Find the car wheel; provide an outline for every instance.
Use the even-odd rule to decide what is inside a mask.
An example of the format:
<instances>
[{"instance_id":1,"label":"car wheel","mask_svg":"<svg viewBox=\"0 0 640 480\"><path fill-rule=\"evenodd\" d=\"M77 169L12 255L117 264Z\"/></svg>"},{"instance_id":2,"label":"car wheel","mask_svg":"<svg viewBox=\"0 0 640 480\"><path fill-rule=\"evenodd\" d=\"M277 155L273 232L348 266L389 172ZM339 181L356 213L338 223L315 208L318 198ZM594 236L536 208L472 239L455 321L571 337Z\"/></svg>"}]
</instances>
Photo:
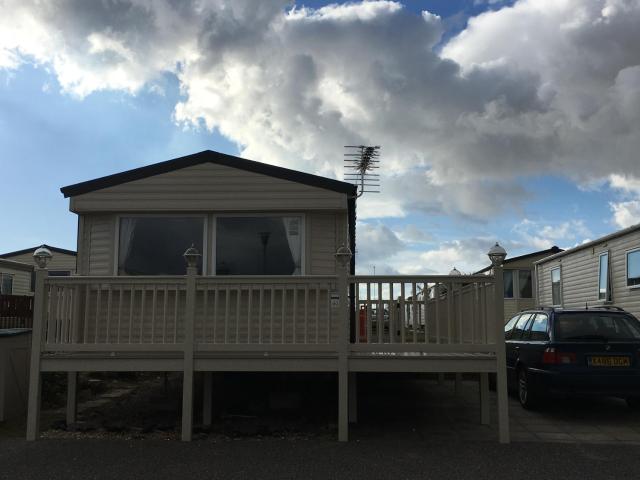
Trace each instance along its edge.
<instances>
[{"instance_id":1,"label":"car wheel","mask_svg":"<svg viewBox=\"0 0 640 480\"><path fill-rule=\"evenodd\" d=\"M628 407L635 410L640 410L640 397L627 397L626 400Z\"/></svg>"},{"instance_id":2,"label":"car wheel","mask_svg":"<svg viewBox=\"0 0 640 480\"><path fill-rule=\"evenodd\" d=\"M529 379L529 376L525 368L519 368L517 376L518 379L517 390L518 399L523 408L528 409L533 409L537 406L538 400L538 396Z\"/></svg>"}]
</instances>

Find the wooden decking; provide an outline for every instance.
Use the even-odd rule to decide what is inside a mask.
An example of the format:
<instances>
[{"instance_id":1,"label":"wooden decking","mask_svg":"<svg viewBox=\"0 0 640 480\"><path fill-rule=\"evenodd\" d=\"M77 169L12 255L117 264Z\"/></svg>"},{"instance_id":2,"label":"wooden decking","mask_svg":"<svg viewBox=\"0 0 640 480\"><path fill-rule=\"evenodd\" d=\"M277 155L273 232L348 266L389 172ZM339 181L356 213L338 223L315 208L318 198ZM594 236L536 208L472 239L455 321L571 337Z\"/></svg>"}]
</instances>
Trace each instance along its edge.
<instances>
[{"instance_id":1,"label":"wooden decking","mask_svg":"<svg viewBox=\"0 0 640 480\"><path fill-rule=\"evenodd\" d=\"M36 439L41 372L69 372L69 394L68 421L74 416L75 374L80 371L175 371L184 373L182 440L191 440L194 374L222 371L269 372L335 372L339 378L339 439L348 439L349 405L353 416L356 372L471 372L479 374L482 400L487 402L488 373L498 372L500 441L508 442L504 356L501 271L495 276L349 276L342 270L335 276L277 277L200 277L190 268L186 276L158 277L46 277L46 270L37 271L27 439ZM212 393L205 381L205 418Z\"/></svg>"}]
</instances>

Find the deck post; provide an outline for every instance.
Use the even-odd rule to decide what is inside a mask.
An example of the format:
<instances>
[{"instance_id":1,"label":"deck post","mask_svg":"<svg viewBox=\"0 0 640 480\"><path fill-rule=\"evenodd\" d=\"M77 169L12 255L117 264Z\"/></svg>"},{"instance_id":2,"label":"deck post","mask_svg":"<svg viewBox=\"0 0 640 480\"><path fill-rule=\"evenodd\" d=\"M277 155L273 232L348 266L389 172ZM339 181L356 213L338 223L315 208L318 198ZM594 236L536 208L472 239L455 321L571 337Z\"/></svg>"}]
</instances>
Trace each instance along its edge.
<instances>
[{"instance_id":1,"label":"deck post","mask_svg":"<svg viewBox=\"0 0 640 480\"><path fill-rule=\"evenodd\" d=\"M76 422L77 408L77 384L78 372L67 372L67 395L66 418L66 422L68 426Z\"/></svg>"},{"instance_id":2,"label":"deck post","mask_svg":"<svg viewBox=\"0 0 640 480\"><path fill-rule=\"evenodd\" d=\"M337 282L336 286L338 297L337 322L338 322L338 401L338 437L340 442L344 442L348 441L349 408L349 380L348 359L350 339L350 330L348 270L352 254L349 248L344 245L338 249L335 255L336 259L336 264Z\"/></svg>"},{"instance_id":3,"label":"deck post","mask_svg":"<svg viewBox=\"0 0 640 480\"><path fill-rule=\"evenodd\" d=\"M185 331L184 346L183 381L182 413L181 441L191 441L192 435L193 413L194 353L195 307L197 264L197 259L200 255L194 247L190 247L184 255L188 263L186 279Z\"/></svg>"},{"instance_id":4,"label":"deck post","mask_svg":"<svg viewBox=\"0 0 640 480\"><path fill-rule=\"evenodd\" d=\"M28 399L26 441L34 441L38 437L39 431L40 404L41 402L41 373L40 368L44 322L46 295L44 282L48 274L46 267L47 266L35 269L35 281L34 304L32 331L32 341L30 357L29 388Z\"/></svg>"},{"instance_id":5,"label":"deck post","mask_svg":"<svg viewBox=\"0 0 640 480\"><path fill-rule=\"evenodd\" d=\"M204 372L203 379L203 417L202 421L203 425L209 427L212 423L212 412L213 390L213 376L212 372Z\"/></svg>"},{"instance_id":6,"label":"deck post","mask_svg":"<svg viewBox=\"0 0 640 480\"><path fill-rule=\"evenodd\" d=\"M502 262L493 265L494 275L494 331L496 346L496 373L497 381L496 390L497 396L499 439L500 443L510 443L508 403L507 378L506 367L506 351L504 333L504 302L503 269Z\"/></svg>"}]
</instances>

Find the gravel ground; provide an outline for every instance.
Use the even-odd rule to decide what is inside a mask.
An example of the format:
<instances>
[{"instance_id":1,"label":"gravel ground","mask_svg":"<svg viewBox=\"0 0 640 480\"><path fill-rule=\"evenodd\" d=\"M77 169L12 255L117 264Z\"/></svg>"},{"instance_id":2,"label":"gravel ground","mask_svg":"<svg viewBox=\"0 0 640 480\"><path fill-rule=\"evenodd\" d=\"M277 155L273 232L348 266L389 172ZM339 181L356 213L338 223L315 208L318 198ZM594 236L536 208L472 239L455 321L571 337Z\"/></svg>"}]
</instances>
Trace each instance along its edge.
<instances>
[{"instance_id":1,"label":"gravel ground","mask_svg":"<svg viewBox=\"0 0 640 480\"><path fill-rule=\"evenodd\" d=\"M217 441L205 440L190 443L156 440L42 440L31 444L19 439L0 439L0 478L15 479L70 479L116 478L159 479L163 478L216 479L350 478L383 479L501 479L514 478L519 480L552 478L573 479L637 479L640 468L640 447L624 445L566 445L524 442L509 445L489 444L485 442L451 442L408 441L401 438L369 439L342 444L329 440L279 440L270 438Z\"/></svg>"}]
</instances>

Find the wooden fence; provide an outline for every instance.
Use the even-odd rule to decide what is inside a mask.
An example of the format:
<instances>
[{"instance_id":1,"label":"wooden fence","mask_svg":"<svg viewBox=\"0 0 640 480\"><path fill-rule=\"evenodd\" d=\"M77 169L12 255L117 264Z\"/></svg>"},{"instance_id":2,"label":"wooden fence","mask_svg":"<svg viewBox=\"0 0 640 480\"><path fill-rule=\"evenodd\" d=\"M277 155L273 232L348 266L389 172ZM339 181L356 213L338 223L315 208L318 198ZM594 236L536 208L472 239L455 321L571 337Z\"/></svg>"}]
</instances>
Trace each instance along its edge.
<instances>
[{"instance_id":1,"label":"wooden fence","mask_svg":"<svg viewBox=\"0 0 640 480\"><path fill-rule=\"evenodd\" d=\"M0 295L0 329L19 328L31 328L33 320L33 296L4 295Z\"/></svg>"}]
</instances>

